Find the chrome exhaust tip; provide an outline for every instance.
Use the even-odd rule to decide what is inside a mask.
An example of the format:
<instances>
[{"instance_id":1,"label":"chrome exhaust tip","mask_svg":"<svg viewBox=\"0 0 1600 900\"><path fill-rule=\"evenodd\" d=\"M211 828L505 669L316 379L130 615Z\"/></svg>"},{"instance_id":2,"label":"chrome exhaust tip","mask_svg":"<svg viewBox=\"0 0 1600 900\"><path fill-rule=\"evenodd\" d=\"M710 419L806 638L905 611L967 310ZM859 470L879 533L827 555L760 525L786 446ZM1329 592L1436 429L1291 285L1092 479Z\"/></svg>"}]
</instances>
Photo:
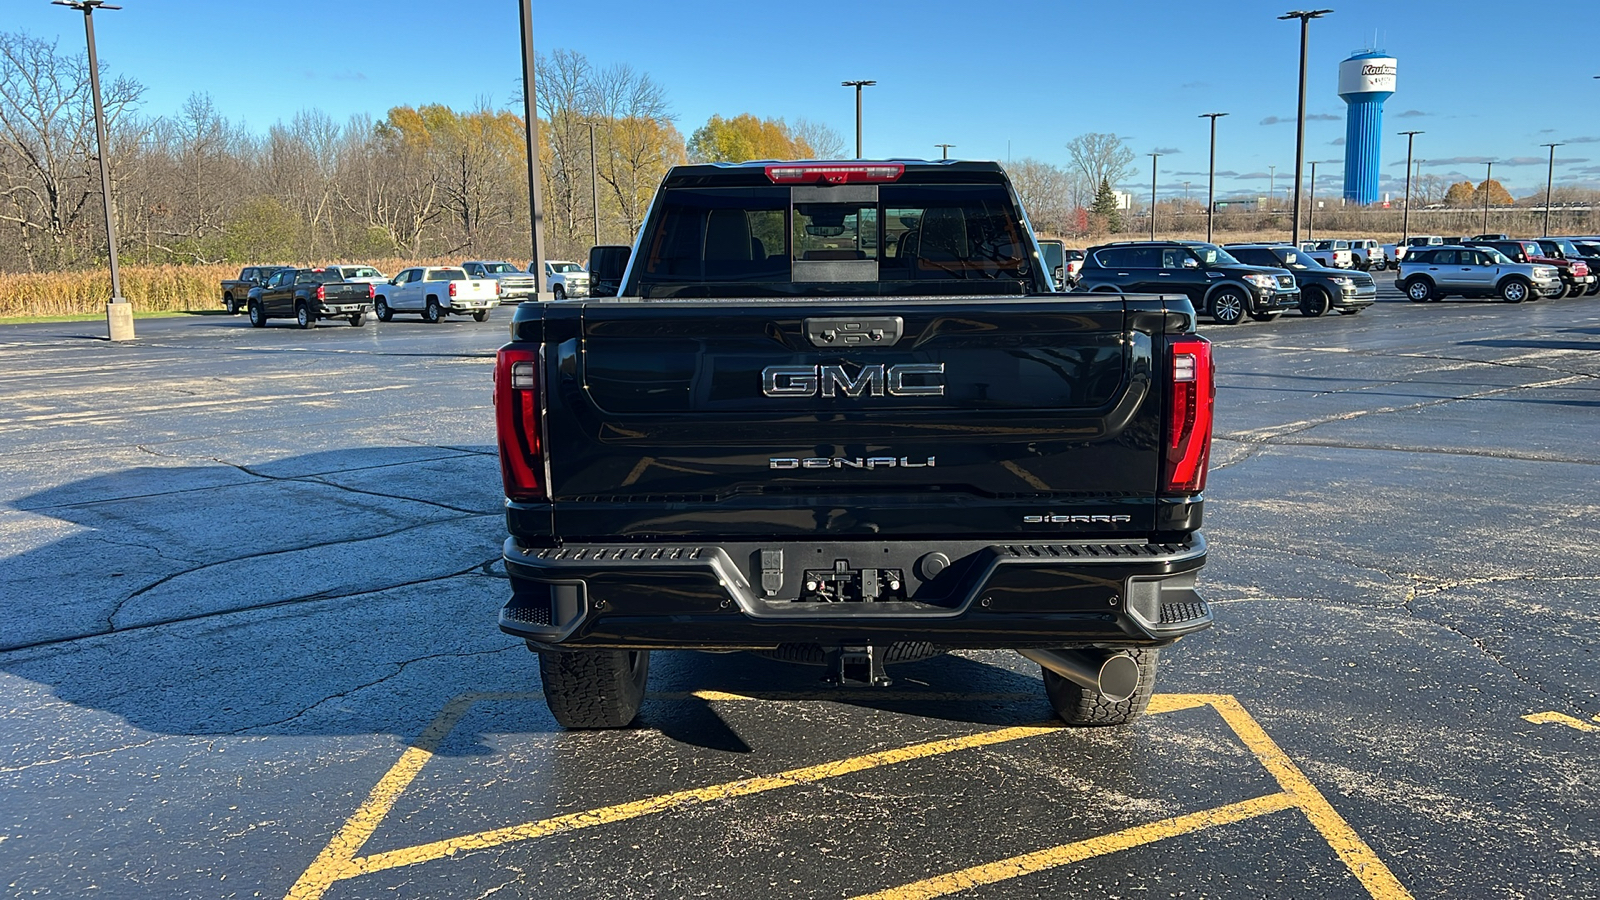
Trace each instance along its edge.
<instances>
[{"instance_id":1,"label":"chrome exhaust tip","mask_svg":"<svg viewBox=\"0 0 1600 900\"><path fill-rule=\"evenodd\" d=\"M1111 702L1121 702L1129 699L1137 693L1139 682L1139 667L1133 657L1123 651L1102 656L1086 651L1025 649L1018 651L1021 655L1060 676L1100 695Z\"/></svg>"}]
</instances>

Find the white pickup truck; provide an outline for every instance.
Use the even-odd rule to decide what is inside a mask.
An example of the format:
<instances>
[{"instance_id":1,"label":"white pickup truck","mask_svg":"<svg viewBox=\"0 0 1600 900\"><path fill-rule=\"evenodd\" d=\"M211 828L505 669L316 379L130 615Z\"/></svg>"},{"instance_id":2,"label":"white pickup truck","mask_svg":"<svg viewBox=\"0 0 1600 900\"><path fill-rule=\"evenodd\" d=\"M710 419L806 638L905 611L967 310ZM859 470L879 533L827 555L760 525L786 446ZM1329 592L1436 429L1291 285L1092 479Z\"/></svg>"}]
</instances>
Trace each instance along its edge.
<instances>
[{"instance_id":1,"label":"white pickup truck","mask_svg":"<svg viewBox=\"0 0 1600 900\"><path fill-rule=\"evenodd\" d=\"M435 323L442 321L447 315L470 315L478 322L486 321L490 311L499 305L502 289L499 282L489 279L471 279L461 267L414 267L403 270L385 284L377 285L374 300L375 313L381 322L389 322L395 313L420 313L424 321Z\"/></svg>"}]
</instances>

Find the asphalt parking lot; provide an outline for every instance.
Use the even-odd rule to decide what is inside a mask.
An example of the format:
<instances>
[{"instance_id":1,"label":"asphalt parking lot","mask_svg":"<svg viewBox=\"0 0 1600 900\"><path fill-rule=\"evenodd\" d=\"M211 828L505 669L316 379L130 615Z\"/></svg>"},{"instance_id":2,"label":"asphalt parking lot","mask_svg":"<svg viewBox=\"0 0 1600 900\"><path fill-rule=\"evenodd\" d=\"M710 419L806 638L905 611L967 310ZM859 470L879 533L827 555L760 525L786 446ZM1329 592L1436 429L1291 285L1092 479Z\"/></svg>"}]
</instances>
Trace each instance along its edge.
<instances>
[{"instance_id":1,"label":"asphalt parking lot","mask_svg":"<svg viewBox=\"0 0 1600 900\"><path fill-rule=\"evenodd\" d=\"M496 564L503 531L489 392L492 355L511 313L476 322L251 329L241 316L140 320L135 344L108 346L98 324L0 326L0 837L4 894L20 897L863 897L1600 897L1600 478L1600 297L1512 306L1483 300L1411 305L1380 275L1381 301L1363 314L1202 329L1218 343L1219 414L1207 513L1212 556L1201 580L1219 625L1168 650L1151 715L1128 729L1068 730L1051 717L1035 666L1010 653L961 653L891 669L892 689L826 691L815 670L739 655L657 653L639 726L622 732L562 733L539 701L536 658L494 626L506 587Z\"/></svg>"}]
</instances>

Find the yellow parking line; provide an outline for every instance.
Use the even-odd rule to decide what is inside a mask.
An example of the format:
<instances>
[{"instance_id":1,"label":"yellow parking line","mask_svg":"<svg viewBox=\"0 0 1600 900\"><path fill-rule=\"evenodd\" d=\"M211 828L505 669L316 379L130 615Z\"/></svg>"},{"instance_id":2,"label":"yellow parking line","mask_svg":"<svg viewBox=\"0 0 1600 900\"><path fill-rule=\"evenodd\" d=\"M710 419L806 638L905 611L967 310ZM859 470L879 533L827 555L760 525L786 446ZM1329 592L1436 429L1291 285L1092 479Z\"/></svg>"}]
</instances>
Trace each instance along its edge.
<instances>
[{"instance_id":1,"label":"yellow parking line","mask_svg":"<svg viewBox=\"0 0 1600 900\"><path fill-rule=\"evenodd\" d=\"M1412 900L1412 896L1383 862L1232 695L1213 695L1209 701L1236 734L1291 797L1334 851L1375 900Z\"/></svg>"},{"instance_id":2,"label":"yellow parking line","mask_svg":"<svg viewBox=\"0 0 1600 900\"><path fill-rule=\"evenodd\" d=\"M734 798L821 781L874 768L973 748L1008 742L1061 730L1061 725L1019 726L955 738L938 740L786 771L781 773L693 789L361 857L355 857L381 821L467 709L481 699L495 699L495 695L470 695L457 698L371 792L368 798L290 890L286 900L313 900L321 897L335 882L351 877L434 860L468 850L481 849L631 819L694 804Z\"/></svg>"},{"instance_id":3,"label":"yellow parking line","mask_svg":"<svg viewBox=\"0 0 1600 900\"><path fill-rule=\"evenodd\" d=\"M858 897L856 900L927 900L1148 844L1168 838L1249 819L1295 807L1295 799L1284 793L1275 793L1224 806L1179 816L974 867Z\"/></svg>"},{"instance_id":4,"label":"yellow parking line","mask_svg":"<svg viewBox=\"0 0 1600 900\"><path fill-rule=\"evenodd\" d=\"M1523 720L1536 724L1560 724L1584 732L1600 732L1600 725L1592 724L1562 713L1553 711L1549 711L1522 716ZM1600 723L1600 716L1596 716L1595 721Z\"/></svg>"},{"instance_id":5,"label":"yellow parking line","mask_svg":"<svg viewBox=\"0 0 1600 900\"><path fill-rule=\"evenodd\" d=\"M1014 727L908 746L721 784L687 790L360 857L360 851L433 754L477 702L542 699L539 692L479 692L456 696L406 751L292 887L285 900L319 900L336 881L463 853L641 817L690 805L730 799L821 781L878 767L1060 731L1067 726L1052 724ZM1276 780L1282 792L991 863L869 895L887 898L936 897L1204 829L1298 807L1375 900L1411 900L1410 893L1232 695L1164 694L1152 697L1148 710L1152 715L1211 705ZM838 690L817 694L743 694L704 690L647 695L657 700L750 701L840 698ZM924 693L905 691L892 693L908 699L1015 699L1032 695Z\"/></svg>"}]
</instances>

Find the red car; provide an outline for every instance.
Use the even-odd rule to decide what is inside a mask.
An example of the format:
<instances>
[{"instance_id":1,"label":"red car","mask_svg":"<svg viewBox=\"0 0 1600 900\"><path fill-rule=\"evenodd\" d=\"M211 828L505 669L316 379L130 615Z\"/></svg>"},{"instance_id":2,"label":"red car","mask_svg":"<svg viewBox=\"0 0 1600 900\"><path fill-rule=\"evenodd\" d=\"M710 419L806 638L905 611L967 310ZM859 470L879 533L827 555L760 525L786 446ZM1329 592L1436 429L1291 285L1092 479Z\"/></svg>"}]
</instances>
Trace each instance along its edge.
<instances>
[{"instance_id":1,"label":"red car","mask_svg":"<svg viewBox=\"0 0 1600 900\"><path fill-rule=\"evenodd\" d=\"M1518 263L1547 265L1556 269L1560 275L1562 287L1558 293L1551 295L1552 299L1581 296L1596 283L1596 275L1591 273L1587 264L1581 260L1548 256L1537 240L1510 240L1477 240L1462 242L1468 246L1479 246L1492 247Z\"/></svg>"}]
</instances>

